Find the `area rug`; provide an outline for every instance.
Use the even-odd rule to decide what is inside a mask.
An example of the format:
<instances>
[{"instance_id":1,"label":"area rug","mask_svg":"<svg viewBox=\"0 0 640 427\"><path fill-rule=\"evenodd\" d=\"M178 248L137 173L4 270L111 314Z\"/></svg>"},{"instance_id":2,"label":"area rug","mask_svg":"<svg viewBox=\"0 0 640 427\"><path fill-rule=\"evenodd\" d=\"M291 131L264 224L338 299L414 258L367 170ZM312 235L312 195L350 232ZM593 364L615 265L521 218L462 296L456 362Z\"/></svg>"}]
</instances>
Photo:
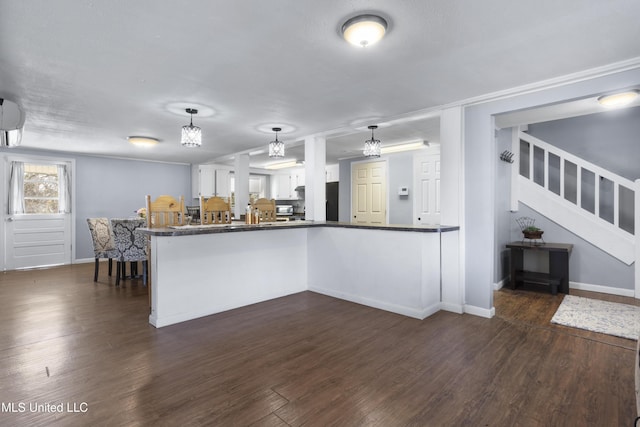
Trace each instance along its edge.
<instances>
[{"instance_id":1,"label":"area rug","mask_svg":"<svg viewBox=\"0 0 640 427\"><path fill-rule=\"evenodd\" d=\"M640 335L640 307L625 304L610 302L575 296L565 295L561 304L551 320L551 323L607 334L630 339L637 340Z\"/></svg>"}]
</instances>

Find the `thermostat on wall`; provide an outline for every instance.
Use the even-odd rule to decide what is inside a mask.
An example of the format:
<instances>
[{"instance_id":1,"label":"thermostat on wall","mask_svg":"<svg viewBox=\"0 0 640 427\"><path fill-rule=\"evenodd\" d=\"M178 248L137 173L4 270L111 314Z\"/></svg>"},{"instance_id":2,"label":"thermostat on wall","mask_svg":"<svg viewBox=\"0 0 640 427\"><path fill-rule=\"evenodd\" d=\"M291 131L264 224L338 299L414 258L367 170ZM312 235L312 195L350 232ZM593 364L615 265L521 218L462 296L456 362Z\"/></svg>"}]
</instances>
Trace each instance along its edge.
<instances>
[{"instance_id":1,"label":"thermostat on wall","mask_svg":"<svg viewBox=\"0 0 640 427\"><path fill-rule=\"evenodd\" d=\"M408 187L404 186L400 186L398 189L398 195L403 196L407 196L409 195L409 191Z\"/></svg>"}]
</instances>

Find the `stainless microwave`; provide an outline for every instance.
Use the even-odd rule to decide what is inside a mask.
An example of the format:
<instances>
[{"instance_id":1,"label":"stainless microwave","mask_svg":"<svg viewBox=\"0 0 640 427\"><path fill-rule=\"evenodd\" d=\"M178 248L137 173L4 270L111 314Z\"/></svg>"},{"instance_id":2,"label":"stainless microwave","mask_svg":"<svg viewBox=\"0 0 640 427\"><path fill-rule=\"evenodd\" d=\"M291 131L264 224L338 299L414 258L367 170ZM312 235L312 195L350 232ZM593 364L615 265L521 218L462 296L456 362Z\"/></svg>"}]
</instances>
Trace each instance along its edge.
<instances>
[{"instance_id":1,"label":"stainless microwave","mask_svg":"<svg viewBox=\"0 0 640 427\"><path fill-rule=\"evenodd\" d=\"M293 215L294 210L293 209L293 205L276 205L276 215L281 216L289 216Z\"/></svg>"}]
</instances>

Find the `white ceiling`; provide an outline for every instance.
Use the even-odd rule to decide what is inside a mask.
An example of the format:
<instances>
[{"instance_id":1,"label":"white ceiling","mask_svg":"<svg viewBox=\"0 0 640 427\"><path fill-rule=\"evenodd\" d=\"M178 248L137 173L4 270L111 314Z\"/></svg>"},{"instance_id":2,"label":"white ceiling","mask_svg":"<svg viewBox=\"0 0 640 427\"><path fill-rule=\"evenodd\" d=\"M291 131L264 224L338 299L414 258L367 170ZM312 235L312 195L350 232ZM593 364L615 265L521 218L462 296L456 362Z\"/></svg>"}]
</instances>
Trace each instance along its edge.
<instances>
[{"instance_id":1,"label":"white ceiling","mask_svg":"<svg viewBox=\"0 0 640 427\"><path fill-rule=\"evenodd\" d=\"M640 57L640 3L636 0L537 0L533 1L493 0L476 1L426 0L325 0L316 2L295 0L193 0L181 2L168 0L32 0L28 1L0 0L0 97L19 103L26 115L22 147L128 158L191 163L227 161L232 154L264 148L274 135L269 129L277 125L291 130L280 134L291 156L302 152L301 139L312 134L327 135L328 161L356 155L368 135L367 124L391 123L375 133L386 144L418 139L439 140L438 116L417 114L440 105ZM344 20L362 12L376 12L389 20L389 33L380 43L365 49L355 48L340 38L339 29ZM194 123L203 129L203 147L190 149L179 146L180 127L188 123L187 106L208 113L194 116ZM160 138L160 143L149 150L131 146L125 138L133 134ZM265 164L265 154L251 157L252 167Z\"/></svg>"}]
</instances>

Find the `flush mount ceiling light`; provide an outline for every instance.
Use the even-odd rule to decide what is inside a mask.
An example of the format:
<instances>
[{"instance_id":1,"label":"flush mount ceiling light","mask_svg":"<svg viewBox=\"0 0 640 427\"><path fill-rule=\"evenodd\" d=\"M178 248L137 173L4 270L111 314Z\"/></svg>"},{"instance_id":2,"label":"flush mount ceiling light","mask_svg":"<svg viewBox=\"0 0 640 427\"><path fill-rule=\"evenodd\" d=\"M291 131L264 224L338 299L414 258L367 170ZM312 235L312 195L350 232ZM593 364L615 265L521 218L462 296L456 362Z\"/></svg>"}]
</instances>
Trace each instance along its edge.
<instances>
[{"instance_id":1,"label":"flush mount ceiling light","mask_svg":"<svg viewBox=\"0 0 640 427\"><path fill-rule=\"evenodd\" d=\"M344 38L350 43L356 46L362 47L366 47L374 44L384 37L387 27L387 21L380 16L368 14L356 16L346 21L342 27L342 33Z\"/></svg>"},{"instance_id":2,"label":"flush mount ceiling light","mask_svg":"<svg viewBox=\"0 0 640 427\"><path fill-rule=\"evenodd\" d=\"M370 125L367 129L371 129L371 139L365 141L365 144L363 152L364 156L373 158L374 157L380 157L381 153L381 149L380 140L374 139L374 131L378 126L374 125Z\"/></svg>"},{"instance_id":3,"label":"flush mount ceiling light","mask_svg":"<svg viewBox=\"0 0 640 427\"><path fill-rule=\"evenodd\" d=\"M130 143L137 146L146 147L150 147L155 145L158 143L158 139L150 137L138 136L130 136L127 138Z\"/></svg>"},{"instance_id":4,"label":"flush mount ceiling light","mask_svg":"<svg viewBox=\"0 0 640 427\"><path fill-rule=\"evenodd\" d=\"M598 102L602 105L606 107L617 107L627 105L634 101L638 96L640 92L637 90L633 90L609 95L604 95L597 98Z\"/></svg>"},{"instance_id":5,"label":"flush mount ceiling light","mask_svg":"<svg viewBox=\"0 0 640 427\"><path fill-rule=\"evenodd\" d=\"M269 143L269 158L284 158L285 150L284 143L278 140L277 133L282 129L278 127L275 127L271 129L276 133L275 140Z\"/></svg>"},{"instance_id":6,"label":"flush mount ceiling light","mask_svg":"<svg viewBox=\"0 0 640 427\"><path fill-rule=\"evenodd\" d=\"M298 166L299 165L298 161L294 160L289 161L275 163L272 163L265 166L266 169L274 170Z\"/></svg>"},{"instance_id":7,"label":"flush mount ceiling light","mask_svg":"<svg viewBox=\"0 0 640 427\"><path fill-rule=\"evenodd\" d=\"M198 113L198 109L188 108L184 111L191 115L191 119L190 124L182 127L181 140L182 146L189 147L200 147L202 143L201 139L202 135L201 128L193 125L192 121L193 115Z\"/></svg>"}]
</instances>

